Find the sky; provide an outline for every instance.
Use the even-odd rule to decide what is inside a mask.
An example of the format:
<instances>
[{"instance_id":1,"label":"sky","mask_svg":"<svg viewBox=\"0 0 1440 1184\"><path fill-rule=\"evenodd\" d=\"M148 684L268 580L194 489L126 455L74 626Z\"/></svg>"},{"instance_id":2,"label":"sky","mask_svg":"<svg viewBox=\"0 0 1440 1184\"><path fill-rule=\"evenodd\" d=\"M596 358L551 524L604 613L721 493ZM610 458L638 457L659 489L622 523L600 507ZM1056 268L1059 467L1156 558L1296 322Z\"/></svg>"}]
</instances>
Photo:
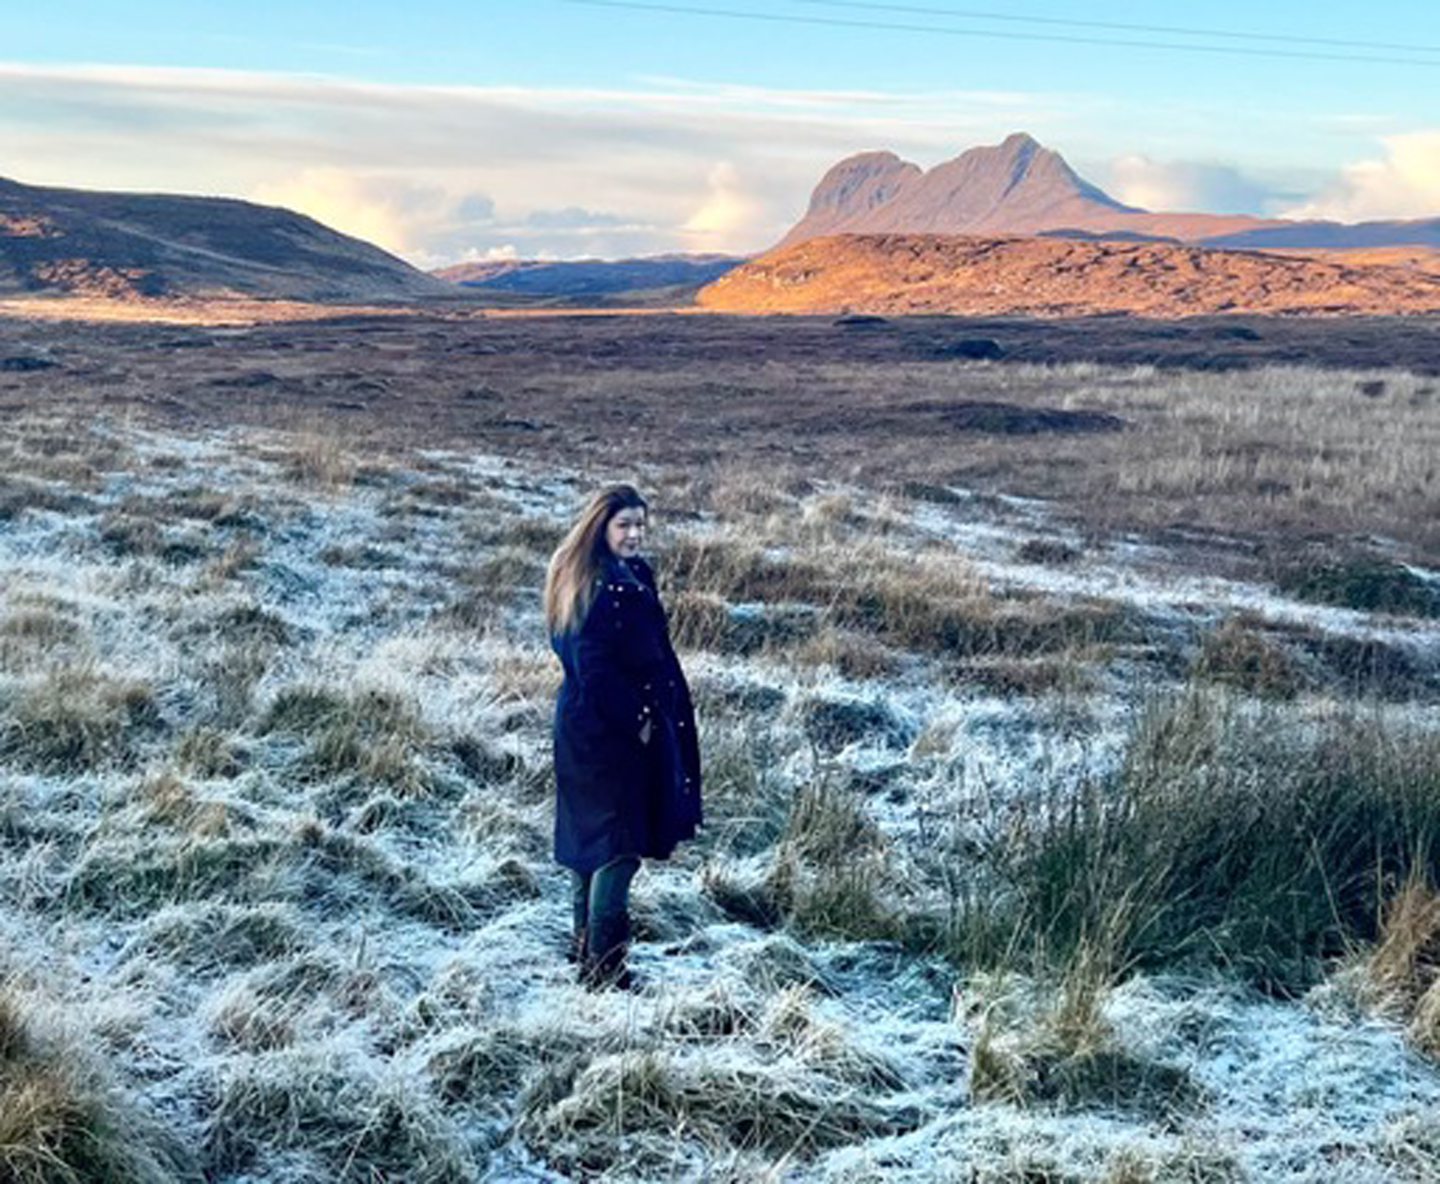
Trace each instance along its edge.
<instances>
[{"instance_id":1,"label":"sky","mask_svg":"<svg viewBox=\"0 0 1440 1184\"><path fill-rule=\"evenodd\" d=\"M811 190L829 166L855 152L885 148L926 167L1025 130L1119 200L1148 208L1361 220L1440 216L1440 3L1376 0L1366 6L1215 0L1203 6L1166 0L874 0L389 0L247 0L242 5L173 0L54 0L7 6L0 42L0 176L32 184L226 195L294 208L427 267L475 259L617 257L666 252L757 252L774 243L804 212Z\"/></svg>"}]
</instances>

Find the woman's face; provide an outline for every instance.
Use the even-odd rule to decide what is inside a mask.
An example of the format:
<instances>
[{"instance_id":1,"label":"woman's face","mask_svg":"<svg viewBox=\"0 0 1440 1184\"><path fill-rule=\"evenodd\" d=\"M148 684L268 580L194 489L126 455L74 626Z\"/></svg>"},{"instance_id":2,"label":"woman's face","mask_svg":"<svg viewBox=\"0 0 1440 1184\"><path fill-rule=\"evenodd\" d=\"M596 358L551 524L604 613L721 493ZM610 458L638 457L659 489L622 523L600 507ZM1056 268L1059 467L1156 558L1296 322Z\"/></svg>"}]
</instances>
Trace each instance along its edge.
<instances>
[{"instance_id":1,"label":"woman's face","mask_svg":"<svg viewBox=\"0 0 1440 1184\"><path fill-rule=\"evenodd\" d=\"M646 528L646 510L640 507L631 507L622 509L612 516L605 527L605 541L612 554L620 558L630 558L639 555Z\"/></svg>"}]
</instances>

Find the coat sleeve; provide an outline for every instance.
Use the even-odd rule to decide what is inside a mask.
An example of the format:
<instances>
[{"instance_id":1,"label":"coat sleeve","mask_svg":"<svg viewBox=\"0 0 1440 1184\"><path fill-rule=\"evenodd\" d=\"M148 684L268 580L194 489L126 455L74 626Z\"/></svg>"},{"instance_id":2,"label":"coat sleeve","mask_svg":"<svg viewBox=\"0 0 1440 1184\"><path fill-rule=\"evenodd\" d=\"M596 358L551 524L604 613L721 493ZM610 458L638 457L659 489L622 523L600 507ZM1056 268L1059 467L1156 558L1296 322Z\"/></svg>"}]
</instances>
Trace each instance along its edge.
<instances>
[{"instance_id":1,"label":"coat sleeve","mask_svg":"<svg viewBox=\"0 0 1440 1184\"><path fill-rule=\"evenodd\" d=\"M626 643L626 617L603 588L581 626L575 649L576 677L584 700L606 724L624 733L637 735L651 715L651 708L644 700L629 675L622 654Z\"/></svg>"}]
</instances>

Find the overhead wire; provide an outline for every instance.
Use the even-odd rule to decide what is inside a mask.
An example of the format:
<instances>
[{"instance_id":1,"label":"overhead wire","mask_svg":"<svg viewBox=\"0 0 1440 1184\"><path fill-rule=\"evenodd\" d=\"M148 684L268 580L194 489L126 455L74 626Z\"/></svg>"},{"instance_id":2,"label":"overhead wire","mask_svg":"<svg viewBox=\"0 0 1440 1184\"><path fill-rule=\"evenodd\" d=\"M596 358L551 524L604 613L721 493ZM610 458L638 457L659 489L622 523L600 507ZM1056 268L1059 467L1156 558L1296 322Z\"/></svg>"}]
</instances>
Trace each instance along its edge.
<instances>
[{"instance_id":1,"label":"overhead wire","mask_svg":"<svg viewBox=\"0 0 1440 1184\"><path fill-rule=\"evenodd\" d=\"M964 29L951 26L721 9L697 4L664 3L647 0L559 0L563 3L587 7L680 15L694 15L752 22L917 33L965 38L1052 43L1184 52L1261 58L1416 66L1432 68L1440 67L1440 59L1408 58L1362 54L1347 54L1237 46L1224 46L999 30Z\"/></svg>"},{"instance_id":2,"label":"overhead wire","mask_svg":"<svg viewBox=\"0 0 1440 1184\"><path fill-rule=\"evenodd\" d=\"M1388 50L1421 53L1440 53L1440 46L1421 45L1250 31L1036 16L938 6L892 3L875 0L792 0L793 3L822 8L884 12L1060 27L1083 28L1289 44L1326 46L1340 48Z\"/></svg>"}]
</instances>

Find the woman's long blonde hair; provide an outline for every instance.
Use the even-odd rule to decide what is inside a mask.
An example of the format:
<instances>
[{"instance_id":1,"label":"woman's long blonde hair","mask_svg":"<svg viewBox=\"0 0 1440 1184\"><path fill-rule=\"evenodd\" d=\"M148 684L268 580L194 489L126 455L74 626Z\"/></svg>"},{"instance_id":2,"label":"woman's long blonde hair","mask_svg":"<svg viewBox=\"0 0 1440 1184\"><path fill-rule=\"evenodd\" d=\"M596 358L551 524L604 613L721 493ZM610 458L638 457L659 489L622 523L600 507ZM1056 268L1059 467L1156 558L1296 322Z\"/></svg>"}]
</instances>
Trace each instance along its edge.
<instances>
[{"instance_id":1,"label":"woman's long blonde hair","mask_svg":"<svg viewBox=\"0 0 1440 1184\"><path fill-rule=\"evenodd\" d=\"M631 508L648 509L647 504L639 492L630 484L614 484L602 488L591 496L574 524L554 553L548 567L544 596L545 616L550 632L555 635L571 632L582 624L593 600L595 580L601 569L608 547L605 538L606 529L611 519L622 510Z\"/></svg>"}]
</instances>

